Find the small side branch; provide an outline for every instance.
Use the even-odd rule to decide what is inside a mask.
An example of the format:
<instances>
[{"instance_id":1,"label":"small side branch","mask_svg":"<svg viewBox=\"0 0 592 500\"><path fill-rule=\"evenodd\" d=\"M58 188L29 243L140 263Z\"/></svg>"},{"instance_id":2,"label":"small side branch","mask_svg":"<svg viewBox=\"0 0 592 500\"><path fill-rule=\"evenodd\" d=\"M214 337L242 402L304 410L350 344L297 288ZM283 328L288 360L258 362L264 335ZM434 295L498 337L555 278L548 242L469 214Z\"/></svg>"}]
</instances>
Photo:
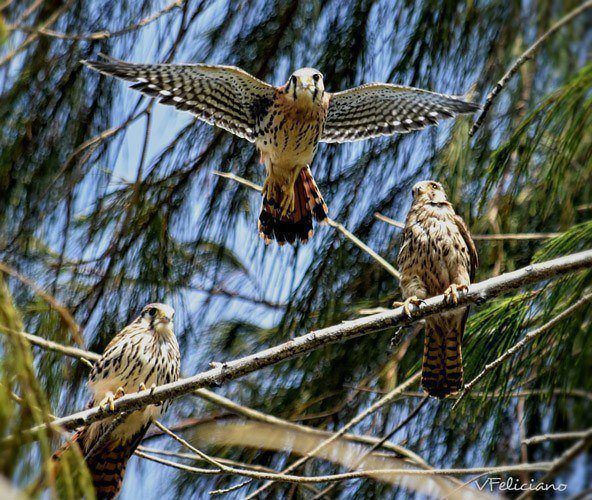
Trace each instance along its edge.
<instances>
[{"instance_id":1,"label":"small side branch","mask_svg":"<svg viewBox=\"0 0 592 500\"><path fill-rule=\"evenodd\" d=\"M584 437L567 450L559 457L553 461L550 468L542 478L538 482L538 483L520 495L516 500L524 500L530 495L532 491L537 491L537 487L547 484L561 471L571 464L571 462L592 445L592 429L590 429L585 433Z\"/></svg>"},{"instance_id":2,"label":"small side branch","mask_svg":"<svg viewBox=\"0 0 592 500\"><path fill-rule=\"evenodd\" d=\"M88 41L105 40L103 39L118 37L140 29L154 22L164 15L177 8L181 7L185 0L175 0L160 10L150 15L131 25L116 31L112 31L104 30L91 33L81 34L74 34L62 33L46 28L41 28L36 31L41 35L64 40ZM35 32L36 29L18 24L9 26L9 30L17 30L22 31Z\"/></svg>"},{"instance_id":3,"label":"small side branch","mask_svg":"<svg viewBox=\"0 0 592 500\"><path fill-rule=\"evenodd\" d=\"M523 233L489 234L472 234L472 240L493 241L499 241L542 240L558 237L564 233L558 232L550 232L548 233ZM404 229L405 223L393 219L378 212L373 215L379 220L400 229Z\"/></svg>"},{"instance_id":4,"label":"small side branch","mask_svg":"<svg viewBox=\"0 0 592 500\"><path fill-rule=\"evenodd\" d=\"M513 76L526 61L533 56L533 55L547 39L562 27L591 7L592 7L592 0L588 0L562 18L557 22L531 45L514 63L497 83L488 95L486 101L480 114L474 123L468 135L473 136L481 126L485 119L495 99L505 87Z\"/></svg>"},{"instance_id":5,"label":"small side branch","mask_svg":"<svg viewBox=\"0 0 592 500\"><path fill-rule=\"evenodd\" d=\"M552 328L564 319L568 317L577 310L592 301L592 293L589 293L572 305L563 311L548 322L540 327L533 330L526 334L525 337L511 347L491 363L487 364L485 367L475 378L465 385L461 393L452 408L453 410L458 406L460 402L486 374L490 372L496 368L506 360L515 354L521 351L525 346L533 341L538 337Z\"/></svg>"},{"instance_id":6,"label":"small side branch","mask_svg":"<svg viewBox=\"0 0 592 500\"><path fill-rule=\"evenodd\" d=\"M537 444L548 441L560 441L581 439L585 438L592 429L590 429L583 431L566 432L558 433L552 433L535 436L522 440L522 444L529 445Z\"/></svg>"},{"instance_id":7,"label":"small side branch","mask_svg":"<svg viewBox=\"0 0 592 500\"><path fill-rule=\"evenodd\" d=\"M60 315L70 331L74 340L78 345L82 346L84 342L80 334L80 328L66 307L65 307L54 297L50 294L46 292L38 285L33 281L20 273L15 269L3 262L0 262L0 272L3 272L15 278L28 287Z\"/></svg>"},{"instance_id":8,"label":"small side branch","mask_svg":"<svg viewBox=\"0 0 592 500\"><path fill-rule=\"evenodd\" d=\"M378 262L386 271L398 280L400 279L400 274L394 267L378 254L349 231L340 223L330 218L327 218L328 225L338 230L343 235ZM235 181L261 193L262 187L235 174L231 173L216 171L212 171L213 174Z\"/></svg>"}]
</instances>

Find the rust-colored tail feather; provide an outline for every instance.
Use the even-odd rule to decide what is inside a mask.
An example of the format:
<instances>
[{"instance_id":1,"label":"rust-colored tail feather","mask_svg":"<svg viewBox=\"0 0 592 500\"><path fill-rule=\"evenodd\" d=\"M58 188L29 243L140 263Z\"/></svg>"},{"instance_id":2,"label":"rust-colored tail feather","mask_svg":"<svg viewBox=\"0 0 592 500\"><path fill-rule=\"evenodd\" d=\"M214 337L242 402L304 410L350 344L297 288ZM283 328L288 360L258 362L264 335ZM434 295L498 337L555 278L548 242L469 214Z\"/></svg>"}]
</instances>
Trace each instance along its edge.
<instances>
[{"instance_id":1,"label":"rust-colored tail feather","mask_svg":"<svg viewBox=\"0 0 592 500\"><path fill-rule=\"evenodd\" d=\"M461 346L466 313L461 316L457 314L426 319L425 337L422 372L422 386L429 395L439 398L443 398L460 390L463 384L463 374Z\"/></svg>"},{"instance_id":2,"label":"rust-colored tail feather","mask_svg":"<svg viewBox=\"0 0 592 500\"><path fill-rule=\"evenodd\" d=\"M78 443L85 458L94 486L97 500L110 500L116 498L121 489L128 460L141 442L149 426L147 425L125 442L108 441L97 450L93 450L94 443L86 441L86 429L82 429L76 432L72 437L61 449L54 453L53 459L59 461L62 454L66 452L74 442ZM92 451L91 455L86 455Z\"/></svg>"},{"instance_id":3,"label":"rust-colored tail feather","mask_svg":"<svg viewBox=\"0 0 592 500\"><path fill-rule=\"evenodd\" d=\"M265 240L276 240L280 245L286 243L294 244L297 240L306 243L313 234L313 219L319 222L326 220L329 212L316 183L308 167L304 167L297 178L294 186L295 210L281 217L281 200L276 200L269 197L264 197L259 220L259 233Z\"/></svg>"}]
</instances>

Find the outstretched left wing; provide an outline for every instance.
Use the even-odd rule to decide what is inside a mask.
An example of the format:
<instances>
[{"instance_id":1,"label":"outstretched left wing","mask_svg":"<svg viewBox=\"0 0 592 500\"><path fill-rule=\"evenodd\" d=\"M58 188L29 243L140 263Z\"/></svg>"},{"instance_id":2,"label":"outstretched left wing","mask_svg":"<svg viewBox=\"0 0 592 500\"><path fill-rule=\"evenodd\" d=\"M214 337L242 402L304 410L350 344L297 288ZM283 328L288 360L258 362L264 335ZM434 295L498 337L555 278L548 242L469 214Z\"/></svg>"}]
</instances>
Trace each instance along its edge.
<instances>
[{"instance_id":1,"label":"outstretched left wing","mask_svg":"<svg viewBox=\"0 0 592 500\"><path fill-rule=\"evenodd\" d=\"M86 65L99 72L133 82L132 88L150 96L159 98L160 102L194 114L201 120L226 130L254 143L258 118L265 112L275 95L275 88L237 67L199 64L136 64L110 60L108 61L81 61Z\"/></svg>"},{"instance_id":2,"label":"outstretched left wing","mask_svg":"<svg viewBox=\"0 0 592 500\"><path fill-rule=\"evenodd\" d=\"M459 114L472 113L481 108L478 104L465 101L459 98L410 87L399 86L391 84L372 83L331 94L327 118L321 140L323 142L349 142L398 133L406 133L424 128L429 125L437 125L439 119L451 118Z\"/></svg>"}]
</instances>

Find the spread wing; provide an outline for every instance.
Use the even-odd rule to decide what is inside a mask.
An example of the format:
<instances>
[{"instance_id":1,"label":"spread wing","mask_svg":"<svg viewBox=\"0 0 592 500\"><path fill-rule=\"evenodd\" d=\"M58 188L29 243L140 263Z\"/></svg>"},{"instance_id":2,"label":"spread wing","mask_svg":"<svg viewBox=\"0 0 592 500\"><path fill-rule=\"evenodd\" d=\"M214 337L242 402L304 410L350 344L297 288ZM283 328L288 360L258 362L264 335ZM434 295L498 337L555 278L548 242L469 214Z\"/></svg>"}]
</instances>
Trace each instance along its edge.
<instances>
[{"instance_id":1,"label":"spread wing","mask_svg":"<svg viewBox=\"0 0 592 500\"><path fill-rule=\"evenodd\" d=\"M238 68L229 66L213 66L201 64L158 64L154 65L129 63L111 60L107 61L81 61L87 66L104 74L134 82L131 87L147 95L158 98L161 103L175 106L178 109L192 113L205 122L217 126L252 142L255 140L257 119L260 115L264 114L275 94L275 88Z\"/></svg>"},{"instance_id":2,"label":"spread wing","mask_svg":"<svg viewBox=\"0 0 592 500\"><path fill-rule=\"evenodd\" d=\"M474 279L475 273L478 266L478 256L476 248L471 236L469 230L461 217L455 214L454 220L467 246L469 252L470 264L470 278L472 282Z\"/></svg>"},{"instance_id":3,"label":"spread wing","mask_svg":"<svg viewBox=\"0 0 592 500\"><path fill-rule=\"evenodd\" d=\"M453 96L444 95L415 88L390 84L370 83L331 95L327 117L321 141L326 142L349 142L398 133L405 133L421 129L429 125L437 125L439 119L451 118L459 114L476 112L481 106Z\"/></svg>"}]
</instances>

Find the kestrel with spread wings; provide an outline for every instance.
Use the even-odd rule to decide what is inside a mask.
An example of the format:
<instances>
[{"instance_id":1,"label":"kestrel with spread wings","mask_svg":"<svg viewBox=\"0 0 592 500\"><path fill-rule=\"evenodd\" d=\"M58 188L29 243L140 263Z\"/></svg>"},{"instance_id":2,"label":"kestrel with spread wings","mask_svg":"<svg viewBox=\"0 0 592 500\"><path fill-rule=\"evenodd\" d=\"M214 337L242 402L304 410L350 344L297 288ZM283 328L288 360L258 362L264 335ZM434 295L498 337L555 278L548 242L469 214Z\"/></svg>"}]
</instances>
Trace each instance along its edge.
<instances>
[{"instance_id":1,"label":"kestrel with spread wings","mask_svg":"<svg viewBox=\"0 0 592 500\"><path fill-rule=\"evenodd\" d=\"M154 303L145 306L139 317L117 334L107 346L101 358L94 364L88 384L93 394L90 406L113 407L114 400L123 395L175 381L180 377L180 352L173 328L174 309L164 304ZM54 454L54 460L59 461L62 455L76 442L84 455L95 489L97 499L114 499L121 489L127 462L142 440L153 419L158 418L166 409L168 402L161 405L150 405L127 415L113 428L115 416L92 423L79 429L65 446Z\"/></svg>"},{"instance_id":2,"label":"kestrel with spread wings","mask_svg":"<svg viewBox=\"0 0 592 500\"><path fill-rule=\"evenodd\" d=\"M296 70L284 85L276 87L266 83L236 67L199 64L137 64L108 60L104 61L82 61L88 66L102 73L133 82L132 88L159 99L161 103L192 113L201 120L226 130L255 144L268 174L262 190L263 202L259 220L259 232L267 243L274 239L281 244L307 241L313 235L313 219L319 222L325 221L329 213L311 172L310 167L319 142L339 143L409 132L437 124L438 120L476 111L480 106L456 97L392 84L372 83L335 93L325 91L322 73L309 67Z\"/></svg>"},{"instance_id":3,"label":"kestrel with spread wings","mask_svg":"<svg viewBox=\"0 0 592 500\"><path fill-rule=\"evenodd\" d=\"M424 181L416 184L412 189L413 201L405 222L402 245L398 257L398 267L401 273L401 290L406 301L402 304L410 315L409 304L419 305L422 300L436 295L445 294L448 300L454 302L458 301L458 291L466 289L473 279L478 265L478 255L467 226L455 212L441 184L433 181ZM461 389L463 382L463 374L461 344L469 308L464 307L453 311L428 317L425 321L425 336L422 372L422 385L431 396L442 398Z\"/></svg>"}]
</instances>

